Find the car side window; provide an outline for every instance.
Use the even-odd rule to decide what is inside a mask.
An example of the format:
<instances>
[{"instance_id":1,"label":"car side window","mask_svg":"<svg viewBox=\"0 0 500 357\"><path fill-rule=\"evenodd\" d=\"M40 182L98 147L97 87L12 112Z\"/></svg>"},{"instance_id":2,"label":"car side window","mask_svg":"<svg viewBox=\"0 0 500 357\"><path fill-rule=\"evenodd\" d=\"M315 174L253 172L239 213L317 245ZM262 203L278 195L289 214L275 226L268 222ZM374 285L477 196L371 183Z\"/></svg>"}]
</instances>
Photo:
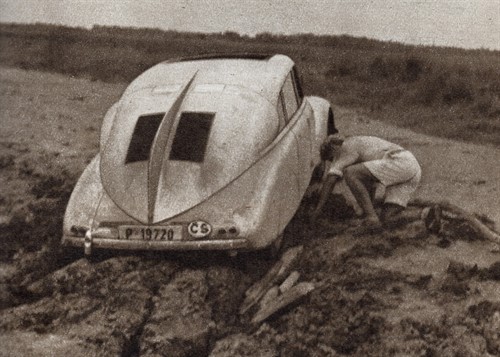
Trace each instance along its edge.
<instances>
[{"instance_id":1,"label":"car side window","mask_svg":"<svg viewBox=\"0 0 500 357\"><path fill-rule=\"evenodd\" d=\"M285 111L283 98L283 94L281 91L280 94L278 98L277 109L279 121L279 132L285 127L288 122Z\"/></svg>"},{"instance_id":2,"label":"car side window","mask_svg":"<svg viewBox=\"0 0 500 357\"><path fill-rule=\"evenodd\" d=\"M283 85L282 90L283 99L285 106L286 115L284 116L287 118L287 122L292 118L293 114L297 111L298 107L298 99L291 72L287 76Z\"/></svg>"},{"instance_id":3,"label":"car side window","mask_svg":"<svg viewBox=\"0 0 500 357\"><path fill-rule=\"evenodd\" d=\"M297 95L299 99L299 106L302 102L303 97L304 97L301 83L299 74L296 67L294 65L292 73L296 91Z\"/></svg>"}]
</instances>

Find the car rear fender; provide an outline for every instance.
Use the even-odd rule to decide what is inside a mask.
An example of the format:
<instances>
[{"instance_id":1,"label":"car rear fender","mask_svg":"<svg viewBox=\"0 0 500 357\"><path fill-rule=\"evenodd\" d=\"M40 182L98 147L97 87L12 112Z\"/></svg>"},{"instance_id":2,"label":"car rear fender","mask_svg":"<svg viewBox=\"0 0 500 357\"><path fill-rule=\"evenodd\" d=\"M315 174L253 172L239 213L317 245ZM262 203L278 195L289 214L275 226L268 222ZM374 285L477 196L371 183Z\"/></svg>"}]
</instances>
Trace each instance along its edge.
<instances>
[{"instance_id":1,"label":"car rear fender","mask_svg":"<svg viewBox=\"0 0 500 357\"><path fill-rule=\"evenodd\" d=\"M256 194L253 201L250 205L250 210L246 211L246 206L241 211L235 210L235 216L243 222L253 220L257 223L253 232L249 232L248 236L252 247L256 249L265 247L272 243L283 231L294 215L298 208L303 194L299 169L300 168L296 137L290 133L270 152L247 173L249 182L261 172L260 178L256 188ZM253 211L252 206L258 210Z\"/></svg>"},{"instance_id":2,"label":"car rear fender","mask_svg":"<svg viewBox=\"0 0 500 357\"><path fill-rule=\"evenodd\" d=\"M100 155L97 155L86 168L79 179L72 193L66 209L63 227L63 233L66 235L73 235L72 227L88 228L97 229L103 221L110 222L117 222L140 223L145 224L148 222L140 222L131 217L118 207L104 190L101 182L99 170L100 162Z\"/></svg>"},{"instance_id":3,"label":"car rear fender","mask_svg":"<svg viewBox=\"0 0 500 357\"><path fill-rule=\"evenodd\" d=\"M272 243L283 231L295 213L300 203L303 193L299 188L297 144L295 136L290 132L279 136L272 148L264 152L263 157L237 178L210 198L182 213L163 222L167 223L179 221L186 222L197 220L203 220L216 225L235 225L238 229L241 237L248 239L250 249L257 249L265 247Z\"/></svg>"},{"instance_id":4,"label":"car rear fender","mask_svg":"<svg viewBox=\"0 0 500 357\"><path fill-rule=\"evenodd\" d=\"M109 136L109 134L113 125L114 120L116 116L118 108L118 102L115 102L109 109L105 114L101 128L100 141L100 147L102 150L105 146Z\"/></svg>"},{"instance_id":5,"label":"car rear fender","mask_svg":"<svg viewBox=\"0 0 500 357\"><path fill-rule=\"evenodd\" d=\"M321 97L310 96L305 98L310 104L313 110L314 114L314 120L315 126L314 135L315 135L313 147L313 158L319 163L320 160L319 155L319 149L322 142L324 141L328 134L328 123L329 111L331 110L331 106L329 102Z\"/></svg>"},{"instance_id":6,"label":"car rear fender","mask_svg":"<svg viewBox=\"0 0 500 357\"><path fill-rule=\"evenodd\" d=\"M73 190L66 208L63 224L63 231L65 235L70 234L72 226L81 227L88 229L92 227L94 217L103 193L103 188L100 180L99 169L100 156L98 154L85 169L76 184Z\"/></svg>"}]
</instances>

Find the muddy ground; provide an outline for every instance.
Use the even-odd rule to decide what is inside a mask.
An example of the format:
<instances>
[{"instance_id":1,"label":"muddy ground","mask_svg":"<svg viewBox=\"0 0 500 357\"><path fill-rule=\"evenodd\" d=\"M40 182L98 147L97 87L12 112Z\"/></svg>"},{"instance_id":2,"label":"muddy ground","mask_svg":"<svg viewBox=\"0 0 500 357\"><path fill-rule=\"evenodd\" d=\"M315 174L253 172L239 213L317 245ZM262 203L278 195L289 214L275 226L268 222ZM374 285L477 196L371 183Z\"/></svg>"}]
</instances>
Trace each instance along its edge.
<instances>
[{"instance_id":1,"label":"muddy ground","mask_svg":"<svg viewBox=\"0 0 500 357\"><path fill-rule=\"evenodd\" d=\"M122 94L123 86L41 73L2 68L0 72L0 111L2 126L0 139L0 207L1 283L0 356L247 356L500 356L500 253L498 247L480 239L465 225L455 225L441 235L429 234L420 220L377 234L357 234L351 226L354 209L337 193L329 202L331 210L321 218L317 227L308 227L304 218L310 203L305 201L285 232L285 249L302 244L304 248L295 268L301 273L300 280L313 282L316 288L309 296L261 324L251 325L252 311L242 316L237 313L246 290L266 272L273 262L256 253L230 258L220 253L172 254L100 254L93 263L60 249L59 244L63 214L70 193L80 173L98 149L99 128L105 109ZM498 223L498 174L486 160L497 163L500 156L498 149L431 138L376 123L355 111L336 108L338 124L344 132L359 133L368 130L409 146L423 163L424 179L418 197L439 200L446 198L470 210L491 216ZM436 167L455 161L465 166L436 171ZM418 214L420 208L413 206L408 209ZM451 151L462 155L444 156Z\"/></svg>"}]
</instances>

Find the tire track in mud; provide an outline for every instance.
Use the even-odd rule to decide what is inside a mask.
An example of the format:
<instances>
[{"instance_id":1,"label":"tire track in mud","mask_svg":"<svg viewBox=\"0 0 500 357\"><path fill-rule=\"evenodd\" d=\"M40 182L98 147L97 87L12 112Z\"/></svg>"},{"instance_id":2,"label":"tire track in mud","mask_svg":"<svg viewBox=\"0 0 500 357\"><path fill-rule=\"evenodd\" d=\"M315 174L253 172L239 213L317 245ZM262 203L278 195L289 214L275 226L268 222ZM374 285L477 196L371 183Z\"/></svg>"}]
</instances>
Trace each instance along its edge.
<instances>
[{"instance_id":1,"label":"tire track in mud","mask_svg":"<svg viewBox=\"0 0 500 357\"><path fill-rule=\"evenodd\" d=\"M167 259L163 256L121 256L94 263L80 259L30 284L25 290L31 297L30 302L3 310L0 328L6 339L17 331L34 332L41 338L48 336L57 336L76 345L73 356L101 355L106 356L206 356L216 341L222 336L240 330L237 311L245 290L252 281L241 268L237 268L227 259L228 265L214 263L210 257L194 263L190 257L182 262L177 259Z\"/></svg>"},{"instance_id":2,"label":"tire track in mud","mask_svg":"<svg viewBox=\"0 0 500 357\"><path fill-rule=\"evenodd\" d=\"M34 302L4 311L0 328L7 330L24 330L33 331L39 334L59 334L84 345L81 356L91 351L99 351L99 355L120 355L126 350L130 350L134 337L148 315L155 284L167 283L176 267L171 264L158 265L137 257L127 257L123 258L113 258L97 264L92 264L83 259L77 261L39 280L27 287L27 291L39 299Z\"/></svg>"},{"instance_id":3,"label":"tire track in mud","mask_svg":"<svg viewBox=\"0 0 500 357\"><path fill-rule=\"evenodd\" d=\"M245 291L255 278L251 277L252 273L245 272L249 267L241 260L237 262L228 258L222 254L212 255L208 257L204 254L197 254L201 258L195 262L191 256L175 274L169 283L160 287L157 294L153 297L154 308L145 323L137 344L139 356L208 356L215 343L224 336L240 332L246 328L238 314L238 310ZM262 261L257 271L252 271L254 275L269 263Z\"/></svg>"}]
</instances>

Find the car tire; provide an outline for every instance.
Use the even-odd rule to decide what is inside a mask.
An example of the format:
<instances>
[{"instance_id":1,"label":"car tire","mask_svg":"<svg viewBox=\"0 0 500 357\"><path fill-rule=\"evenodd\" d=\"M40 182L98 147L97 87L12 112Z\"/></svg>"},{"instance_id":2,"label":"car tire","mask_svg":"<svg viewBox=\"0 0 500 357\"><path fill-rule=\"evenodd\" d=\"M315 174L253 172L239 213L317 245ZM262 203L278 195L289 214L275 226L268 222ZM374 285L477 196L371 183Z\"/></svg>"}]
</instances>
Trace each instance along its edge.
<instances>
[{"instance_id":1,"label":"car tire","mask_svg":"<svg viewBox=\"0 0 500 357\"><path fill-rule=\"evenodd\" d=\"M283 234L280 234L270 245L263 250L264 256L267 260L275 260L280 256L282 245L283 247Z\"/></svg>"},{"instance_id":2,"label":"car tire","mask_svg":"<svg viewBox=\"0 0 500 357\"><path fill-rule=\"evenodd\" d=\"M315 183L318 183L322 181L326 168L325 161L321 161L319 164L314 167L311 177L309 185L310 186Z\"/></svg>"},{"instance_id":3,"label":"car tire","mask_svg":"<svg viewBox=\"0 0 500 357\"><path fill-rule=\"evenodd\" d=\"M327 135L332 135L338 133L338 129L336 128L335 123L334 114L332 108L330 107L328 112L327 127Z\"/></svg>"}]
</instances>

